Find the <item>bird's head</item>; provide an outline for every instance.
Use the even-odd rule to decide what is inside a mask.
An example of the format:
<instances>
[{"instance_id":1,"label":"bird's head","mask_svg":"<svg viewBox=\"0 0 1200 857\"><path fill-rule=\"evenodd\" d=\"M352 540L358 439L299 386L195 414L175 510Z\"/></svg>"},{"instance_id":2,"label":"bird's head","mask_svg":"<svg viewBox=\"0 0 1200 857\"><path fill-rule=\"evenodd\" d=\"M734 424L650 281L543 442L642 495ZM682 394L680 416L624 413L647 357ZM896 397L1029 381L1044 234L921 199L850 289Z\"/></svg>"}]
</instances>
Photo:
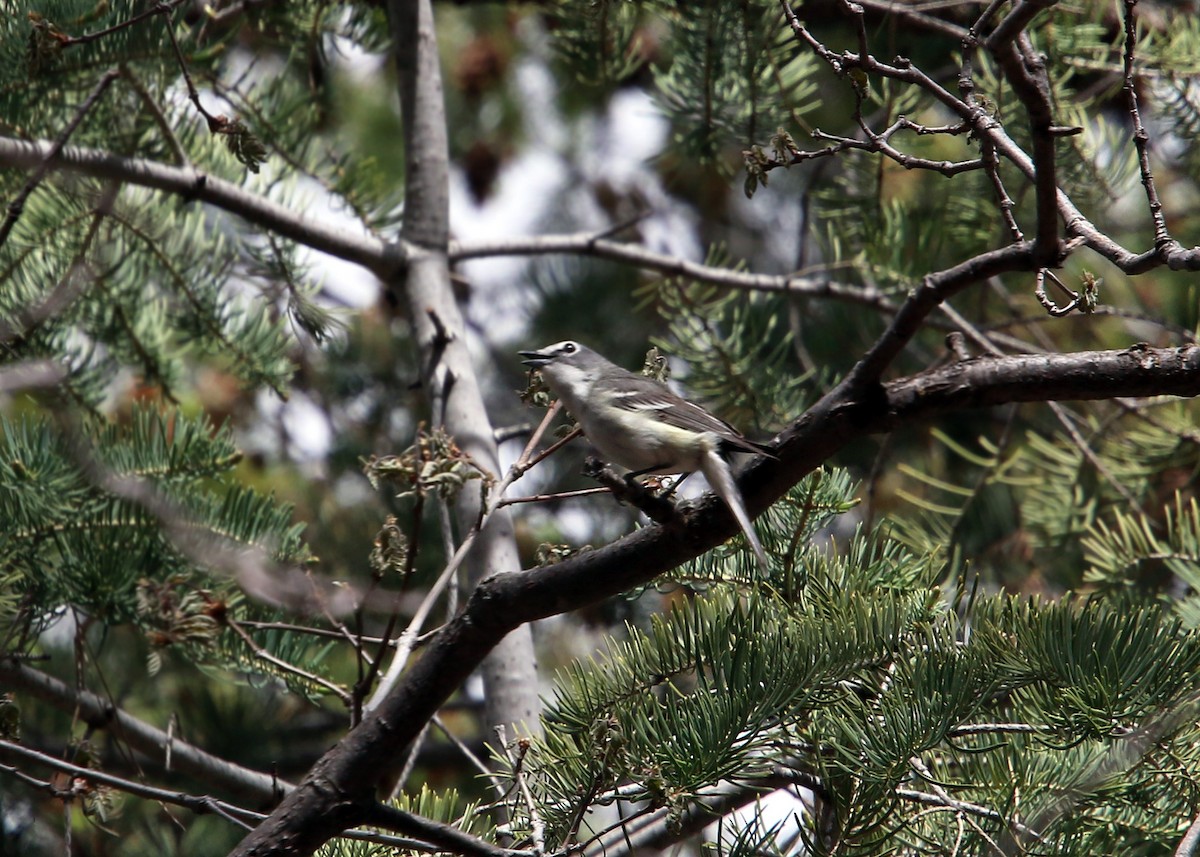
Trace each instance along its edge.
<instances>
[{"instance_id":1,"label":"bird's head","mask_svg":"<svg viewBox=\"0 0 1200 857\"><path fill-rule=\"evenodd\" d=\"M560 367L573 366L580 369L585 369L592 363L599 359L599 355L574 340L565 340L535 351L519 351L523 364L533 369L544 369L548 367Z\"/></svg>"}]
</instances>

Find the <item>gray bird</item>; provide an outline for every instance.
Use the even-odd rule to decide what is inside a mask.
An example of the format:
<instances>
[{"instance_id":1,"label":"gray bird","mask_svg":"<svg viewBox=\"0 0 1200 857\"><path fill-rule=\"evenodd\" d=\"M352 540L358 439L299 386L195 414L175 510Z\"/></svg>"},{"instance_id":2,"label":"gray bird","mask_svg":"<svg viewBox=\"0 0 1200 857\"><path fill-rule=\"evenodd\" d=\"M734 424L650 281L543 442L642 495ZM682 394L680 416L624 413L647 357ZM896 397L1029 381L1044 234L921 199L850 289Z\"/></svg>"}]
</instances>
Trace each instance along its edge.
<instances>
[{"instance_id":1,"label":"gray bird","mask_svg":"<svg viewBox=\"0 0 1200 857\"><path fill-rule=\"evenodd\" d=\"M578 342L566 340L536 351L519 351L524 364L540 371L546 383L577 421L589 440L606 460L630 471L629 476L702 472L713 489L728 505L763 569L769 569L769 561L747 515L741 495L722 451L772 454L769 450L748 440L732 426L697 405L678 396L663 383L623 369Z\"/></svg>"}]
</instances>

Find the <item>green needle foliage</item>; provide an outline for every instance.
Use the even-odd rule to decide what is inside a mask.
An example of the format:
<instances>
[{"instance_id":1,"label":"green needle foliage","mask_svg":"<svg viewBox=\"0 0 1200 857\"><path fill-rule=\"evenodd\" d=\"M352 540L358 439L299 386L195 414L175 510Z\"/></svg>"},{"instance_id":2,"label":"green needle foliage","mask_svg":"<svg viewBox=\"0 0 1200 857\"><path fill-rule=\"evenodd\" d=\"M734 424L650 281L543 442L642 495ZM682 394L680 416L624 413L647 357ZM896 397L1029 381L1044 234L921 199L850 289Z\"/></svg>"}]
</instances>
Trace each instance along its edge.
<instances>
[{"instance_id":1,"label":"green needle foliage","mask_svg":"<svg viewBox=\"0 0 1200 857\"><path fill-rule=\"evenodd\" d=\"M452 583L429 605L420 590L473 528L453 523L449 505L501 484L440 422L461 374L422 384L433 355L412 348L404 304L342 296L340 274L314 251L340 253L400 293L403 247L368 256L400 235L408 203L387 3L38 0L0 14L0 141L14 150L63 141L79 169L48 160L0 174L0 669L44 672L64 687L57 701L0 686L0 737L185 794L229 794L225 761L296 782L371 713L368 705L413 614L454 623L481 601ZM1153 3L779 3L773 0L555 0L528 5L434 4L454 189L467 185L481 212L518 186L521 207L562 237L553 256L531 242L501 249L454 192L451 258L467 330L438 329L437 347L469 337L493 418L478 436L527 438L516 349L578 337L631 368L652 341L651 367L754 439L808 427L803 413L847 376L884 331L902 346L855 406L875 420L893 382L1009 356L1194 345L1200 316L1193 258L1200 163L1200 21ZM561 668L540 721L545 733L500 749L498 787L463 761L492 737L469 689L414 746L403 791L388 807L425 820L417 841L327 842L325 856L484 852L489 844L531 857L623 857L703 838L717 855L1172 855L1200 810L1200 504L1200 413L1193 401L1122 398L1098 388L1099 400L954 410L843 445L754 521L773 562L762 572L739 536L614 601L538 629ZM59 828L69 805L74 851L117 855L226 853L243 831L225 816L181 820L109 786L71 796L22 768L0 771L0 817L15 785ZM632 529L627 509L583 491L553 498L556 461L576 471L575 446L536 466L534 496L504 506L525 566L614 540ZM1006 268L939 295L929 315L909 297L1034 239L1040 187L1014 149L1054 159L1054 182L1088 222L1057 212L1053 269ZM212 768L185 776L123 744L109 718L76 716L82 692L218 757ZM1020 23L1021 66L1043 86L1054 129L1035 136L1029 100L991 39L1003 21ZM383 772L334 795L339 812L387 822L374 790L407 759L367 759ZM606 160L624 145L628 102L659 119L636 127L665 142L636 166ZM447 651L428 625L403 638L414 660ZM617 615L601 652L579 657L582 630ZM484 256L528 252L532 264L489 278ZM752 483L808 454L792 449L758 464ZM1156 179L1164 221L1154 224L1141 155ZM218 178L235 192L219 203L197 191ZM58 368L60 383L25 382L28 369ZM540 529L574 542L534 553ZM413 820L393 811L388 833L410 835ZM1131 95L1150 139L1139 150ZM270 811L273 795L254 794L243 806ZM358 249L328 250L341 228Z\"/></svg>"},{"instance_id":2,"label":"green needle foliage","mask_svg":"<svg viewBox=\"0 0 1200 857\"><path fill-rule=\"evenodd\" d=\"M303 566L312 560L289 507L228 479L241 457L227 428L217 430L206 420L139 405L122 425L94 419L76 427L33 417L0 420L0 512L7 524L0 532L4 597L0 604L8 638L30 646L41 629L68 608L112 628L132 624L149 643L150 672L159 672L165 651L178 650L194 660L247 674L279 676L311 694L319 690L311 681L279 670L228 628L230 622L271 618L272 611L244 602L232 568L222 565L219 558L237 551L253 551L266 563ZM324 659L319 647L290 633L256 632L256 645L287 662L293 656L314 667Z\"/></svg>"},{"instance_id":3,"label":"green needle foliage","mask_svg":"<svg viewBox=\"0 0 1200 857\"><path fill-rule=\"evenodd\" d=\"M837 854L904 853L900 845L951 841L961 824L1035 854L1075 853L1087 843L1131 839L1154 854L1152 842L1169 843L1179 830L1154 817L1155 806L1187 814L1197 770L1195 711L1200 692L1200 638L1155 606L1115 609L1098 602L1025 600L998 594L947 602L933 586L912 585L929 568L925 560L878 536L870 538L891 561L884 568L874 554L850 556L809 569L807 586L792 597L766 587L717 586L611 645L603 658L565 671L545 717L547 735L529 752L520 775L537 797L535 808L556 845L590 836L588 826L577 832L584 806L627 801L634 816L659 808L679 818L692 802L733 790L745 801L790 782L817 790L840 831ZM960 811L927 812L947 791ZM801 833L819 854L828 845L804 824Z\"/></svg>"}]
</instances>

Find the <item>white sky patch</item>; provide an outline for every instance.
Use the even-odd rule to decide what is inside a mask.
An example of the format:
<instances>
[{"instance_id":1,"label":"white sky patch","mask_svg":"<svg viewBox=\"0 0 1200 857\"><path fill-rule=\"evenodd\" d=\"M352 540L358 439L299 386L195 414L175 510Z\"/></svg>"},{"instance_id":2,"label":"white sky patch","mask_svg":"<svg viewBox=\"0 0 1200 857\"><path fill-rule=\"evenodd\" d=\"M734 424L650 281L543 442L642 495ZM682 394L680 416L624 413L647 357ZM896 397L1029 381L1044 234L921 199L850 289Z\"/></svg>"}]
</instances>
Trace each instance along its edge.
<instances>
[{"instance_id":1,"label":"white sky patch","mask_svg":"<svg viewBox=\"0 0 1200 857\"><path fill-rule=\"evenodd\" d=\"M584 158L584 165L596 171L612 184L622 187L644 183L649 176L654 176L654 183L657 187L657 178L646 164L662 150L667 140L669 124L654 104L652 98L643 89L621 89L610 99L603 123L599 127L595 144L588 148L595 153L595 158Z\"/></svg>"},{"instance_id":2,"label":"white sky patch","mask_svg":"<svg viewBox=\"0 0 1200 857\"><path fill-rule=\"evenodd\" d=\"M467 242L526 236L538 233L546 215L546 209L565 189L567 178L565 166L558 156L543 148L532 148L506 164L499 174L488 199L481 205L474 203L460 170L452 171L450 185L451 231L457 239ZM470 283L473 292L469 310L473 321L483 329L488 339L495 342L514 341L524 333L529 310L530 292L515 286L526 279L525 271L530 257L510 256L465 261L458 267Z\"/></svg>"},{"instance_id":3,"label":"white sky patch","mask_svg":"<svg viewBox=\"0 0 1200 857\"><path fill-rule=\"evenodd\" d=\"M274 450L279 448L278 428L282 427L284 444L290 460L302 463L316 463L324 460L332 444L332 429L323 410L301 391L293 391L288 401L282 401L273 392L261 391L257 397L257 408L263 419L242 432L241 445L251 449Z\"/></svg>"},{"instance_id":4,"label":"white sky patch","mask_svg":"<svg viewBox=\"0 0 1200 857\"><path fill-rule=\"evenodd\" d=\"M524 111L525 134L539 146L555 152L563 151L568 141L566 127L555 105L557 94L556 81L543 61L530 57L518 63L514 72L514 83L524 103L540 105L539 109Z\"/></svg>"}]
</instances>

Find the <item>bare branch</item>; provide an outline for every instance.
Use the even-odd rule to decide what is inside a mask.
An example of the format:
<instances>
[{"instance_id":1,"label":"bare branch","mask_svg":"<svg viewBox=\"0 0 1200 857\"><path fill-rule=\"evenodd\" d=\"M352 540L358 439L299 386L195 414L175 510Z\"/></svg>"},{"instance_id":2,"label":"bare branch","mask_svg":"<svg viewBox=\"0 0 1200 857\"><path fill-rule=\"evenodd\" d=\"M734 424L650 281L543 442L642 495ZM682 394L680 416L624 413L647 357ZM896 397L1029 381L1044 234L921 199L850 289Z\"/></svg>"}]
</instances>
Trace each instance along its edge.
<instances>
[{"instance_id":1,"label":"bare branch","mask_svg":"<svg viewBox=\"0 0 1200 857\"><path fill-rule=\"evenodd\" d=\"M1033 145L1033 181L1035 186L1037 220L1036 235L1032 251L1035 261L1042 266L1057 265L1064 254L1059 245L1059 216L1057 170L1051 99L1044 60L1034 50L1024 29L1033 17L1056 0L1026 0L1016 5L984 44L996 59L1028 114Z\"/></svg>"},{"instance_id":2,"label":"bare branch","mask_svg":"<svg viewBox=\"0 0 1200 857\"><path fill-rule=\"evenodd\" d=\"M22 390L54 387L67 377L67 370L54 361L48 360L29 360L0 367L0 394L16 392Z\"/></svg>"},{"instance_id":3,"label":"bare branch","mask_svg":"<svg viewBox=\"0 0 1200 857\"><path fill-rule=\"evenodd\" d=\"M1030 244L1020 243L982 254L950 269L927 275L921 287L914 291L873 346L856 366L847 381L854 384L875 383L891 362L918 331L929 314L937 305L968 286L1004 272L1027 269L1031 262Z\"/></svg>"},{"instance_id":4,"label":"bare branch","mask_svg":"<svg viewBox=\"0 0 1200 857\"><path fill-rule=\"evenodd\" d=\"M45 766L53 770L69 774L72 778L71 786L65 790L47 781L40 781L14 768L0 765L0 769L18 776L27 784L56 797L68 799L79 796L76 784L93 784L102 785L141 798L183 807L199 814L212 813L248 829L265 818L264 814L204 795L195 795L155 787L93 769L79 766L0 738L0 756L13 757ZM525 857L527 852L507 851L448 828L382 805L375 814L380 821L386 820L391 823L378 825L398 829L400 825L411 819L409 826L445 836L440 844L366 831L350 830L343 833L342 838L425 852L445 851L448 845L460 847L464 844L481 843L486 847L459 852L480 857Z\"/></svg>"},{"instance_id":5,"label":"bare branch","mask_svg":"<svg viewBox=\"0 0 1200 857\"><path fill-rule=\"evenodd\" d=\"M1137 42L1135 9L1137 0L1123 0L1125 38L1123 56L1123 88L1134 131L1133 137L1138 156L1139 169L1153 223L1156 247L1167 245L1171 240L1162 205L1158 195L1149 160L1149 135L1142 123L1134 71L1135 51Z\"/></svg>"},{"instance_id":6,"label":"bare branch","mask_svg":"<svg viewBox=\"0 0 1200 857\"><path fill-rule=\"evenodd\" d=\"M232 183L192 168L170 166L143 159L119 156L97 150L67 146L58 152L52 151L53 144L0 137L0 168L36 169L42 163L88 176L117 180L174 194L185 200L198 200L239 216L252 224L274 231L303 245L361 265L383 277L393 276L404 264L409 253L401 243L389 244L370 236L354 234L270 201L263 196L246 190Z\"/></svg>"},{"instance_id":7,"label":"bare branch","mask_svg":"<svg viewBox=\"0 0 1200 857\"><path fill-rule=\"evenodd\" d=\"M997 153L1013 163L1042 194L1049 194L1050 184L1043 169L1043 184L1038 187L1038 170L1033 159L1013 141L1001 124L980 107L954 95L905 58L897 57L891 65L871 57L831 51L800 23L787 0L781 0L786 19L799 41L808 47L839 75L853 68L916 85L971 126L972 133L995 146ZM1173 270L1200 270L1200 247L1186 248L1172 239L1142 253L1135 253L1125 248L1099 229L1083 215L1063 189L1054 187L1058 216L1062 218L1067 236L1082 239L1084 244L1107 259L1126 273L1137 274L1164 265ZM1047 103L1037 77L1044 74L1041 61L1026 42L1018 39L1019 50L1008 41L1016 35L998 27L989 39L996 49L1007 53L1006 61L1021 81L1023 102L1039 111L1035 146L1041 146L1039 158L1046 158L1058 131L1043 113ZM1048 250L1051 227L1058 228L1046 207L1046 196L1039 194L1039 252L1050 255ZM1018 5L1022 16L1035 14L1052 0L1034 0ZM997 3L989 7L989 15L1002 5ZM1021 19L1012 18L1013 10L1010 28Z\"/></svg>"},{"instance_id":8,"label":"bare branch","mask_svg":"<svg viewBox=\"0 0 1200 857\"><path fill-rule=\"evenodd\" d=\"M821 278L792 275L753 274L691 262L672 255L658 253L641 246L598 238L596 233L587 232L474 242L451 241L448 248L451 261L498 256L539 256L558 253L586 255L621 262L667 275L683 277L735 289L785 293L808 297L826 297L881 309L893 306L887 295L876 289L829 281Z\"/></svg>"}]
</instances>

